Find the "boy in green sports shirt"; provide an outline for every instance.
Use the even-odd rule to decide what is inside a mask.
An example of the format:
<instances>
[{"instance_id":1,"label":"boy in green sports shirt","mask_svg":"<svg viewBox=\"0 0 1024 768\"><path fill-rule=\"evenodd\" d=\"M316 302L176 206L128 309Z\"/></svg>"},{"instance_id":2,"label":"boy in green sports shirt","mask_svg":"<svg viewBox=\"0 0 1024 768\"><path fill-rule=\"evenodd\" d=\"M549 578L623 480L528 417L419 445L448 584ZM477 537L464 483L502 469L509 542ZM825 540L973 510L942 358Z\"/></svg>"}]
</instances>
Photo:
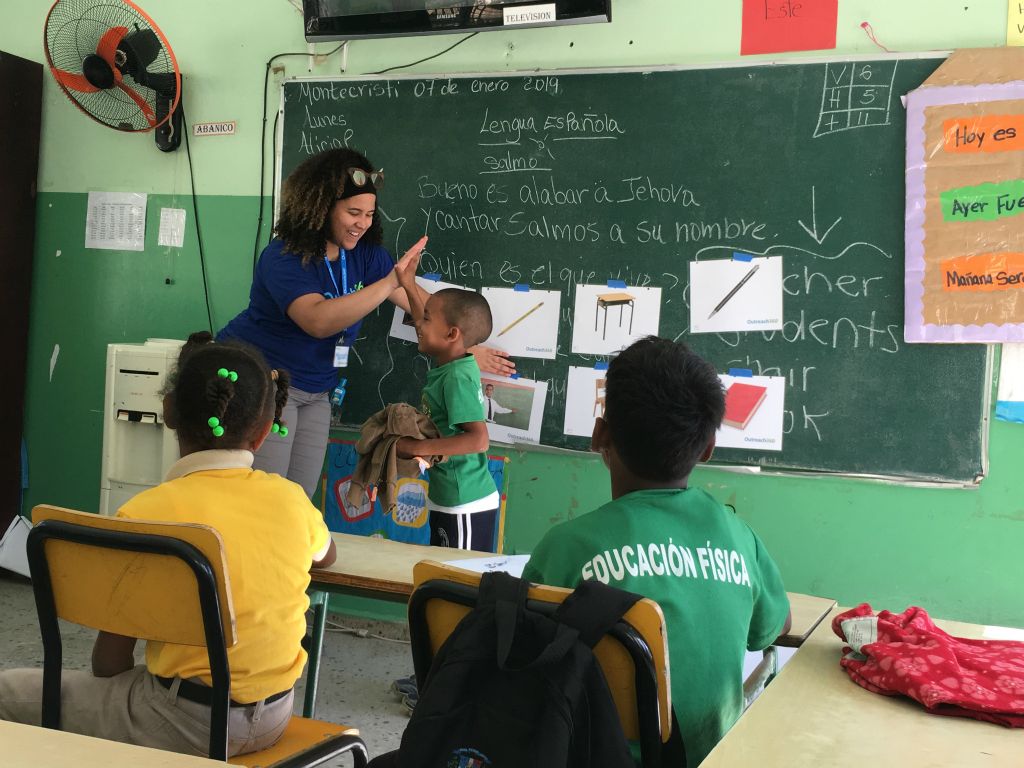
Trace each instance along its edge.
<instances>
[{"instance_id":1,"label":"boy in green sports shirt","mask_svg":"<svg viewBox=\"0 0 1024 768\"><path fill-rule=\"evenodd\" d=\"M611 361L606 378L606 412L595 422L591 449L600 453L611 474L612 502L551 529L534 550L522 576L533 582L568 587L592 578L655 600L661 607L666 620L673 707L679 722L690 768L700 763L743 711L742 673L745 650L763 650L790 627L789 602L776 566L755 533L735 514L700 489L687 487L693 466L710 458L724 411L724 393L714 368L683 344L650 336L634 343Z\"/></svg>"},{"instance_id":2,"label":"boy in green sports shirt","mask_svg":"<svg viewBox=\"0 0 1024 768\"><path fill-rule=\"evenodd\" d=\"M442 437L435 439L401 438L396 447L399 456L405 458L421 455L442 455L448 459L429 468L428 503L431 545L492 551L500 500L500 496L487 466L486 451L489 445L479 367L467 349L485 340L491 334L492 322L489 306L482 296L472 291L456 289L444 289L430 296L424 307L414 282L415 264L409 270L395 270L408 296L421 352L430 355L436 364L428 373L420 408L434 423Z\"/></svg>"}]
</instances>

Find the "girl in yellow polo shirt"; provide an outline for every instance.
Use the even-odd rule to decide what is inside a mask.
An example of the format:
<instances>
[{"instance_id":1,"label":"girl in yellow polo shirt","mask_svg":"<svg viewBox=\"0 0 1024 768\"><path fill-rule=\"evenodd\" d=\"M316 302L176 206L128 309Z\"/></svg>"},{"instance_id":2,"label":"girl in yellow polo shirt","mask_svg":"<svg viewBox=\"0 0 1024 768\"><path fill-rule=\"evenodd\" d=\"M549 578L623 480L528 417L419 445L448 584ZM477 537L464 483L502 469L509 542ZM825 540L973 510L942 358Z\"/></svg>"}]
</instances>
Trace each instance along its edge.
<instances>
[{"instance_id":1,"label":"girl in yellow polo shirt","mask_svg":"<svg viewBox=\"0 0 1024 768\"><path fill-rule=\"evenodd\" d=\"M253 455L271 431L288 435L279 415L287 397L287 373L272 373L257 349L234 343L213 343L206 333L193 335L183 349L164 404L165 422L177 431L181 455L162 484L137 495L118 510L121 517L205 524L217 529L223 540L236 620L237 643L228 649L232 704L229 717L229 755L265 749L279 738L292 714L293 689L307 656L300 644L304 633L310 567L333 563L334 546L322 517L297 484L276 475L252 469ZM133 654L137 639L100 632L93 649L92 672L63 672L62 719L64 730L173 751L205 755L209 741L211 679L206 648L147 642L144 665L135 666ZM41 670L0 671L0 718L36 724L40 722Z\"/></svg>"}]
</instances>

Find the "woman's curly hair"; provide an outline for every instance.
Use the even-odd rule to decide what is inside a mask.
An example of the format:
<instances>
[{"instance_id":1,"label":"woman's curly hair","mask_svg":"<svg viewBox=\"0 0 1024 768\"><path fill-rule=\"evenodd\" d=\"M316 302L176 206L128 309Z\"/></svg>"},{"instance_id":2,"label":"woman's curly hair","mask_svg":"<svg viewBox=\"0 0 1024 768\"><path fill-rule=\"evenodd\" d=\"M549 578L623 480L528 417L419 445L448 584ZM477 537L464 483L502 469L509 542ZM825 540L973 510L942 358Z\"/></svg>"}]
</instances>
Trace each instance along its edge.
<instances>
[{"instance_id":1,"label":"woman's curly hair","mask_svg":"<svg viewBox=\"0 0 1024 768\"><path fill-rule=\"evenodd\" d=\"M301 256L303 265L324 257L327 238L331 235L330 213L338 199L364 193L376 194L376 189L369 180L363 187L356 187L347 173L350 168L359 168L368 172L376 170L363 154L348 148L339 148L322 152L303 161L288 177L283 184L279 218L274 229L275 235L284 241L286 251ZM375 215L372 224L362 238L373 244L381 244L383 233L379 217Z\"/></svg>"}]
</instances>

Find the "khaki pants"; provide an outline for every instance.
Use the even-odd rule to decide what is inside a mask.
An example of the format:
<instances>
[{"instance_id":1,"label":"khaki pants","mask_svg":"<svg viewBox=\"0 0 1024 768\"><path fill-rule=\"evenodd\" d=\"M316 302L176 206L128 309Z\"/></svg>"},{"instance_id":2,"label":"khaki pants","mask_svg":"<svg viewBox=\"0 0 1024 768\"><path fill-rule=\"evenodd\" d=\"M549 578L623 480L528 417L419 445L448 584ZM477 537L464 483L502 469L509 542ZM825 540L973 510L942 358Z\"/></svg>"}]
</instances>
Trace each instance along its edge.
<instances>
[{"instance_id":1,"label":"khaki pants","mask_svg":"<svg viewBox=\"0 0 1024 768\"><path fill-rule=\"evenodd\" d=\"M141 665L114 677L100 678L84 671L64 670L62 677L61 704L61 728L65 731L176 752L201 756L208 756L210 707L178 697L178 680L167 690ZM294 693L289 694L271 703L229 708L228 756L266 749L279 739L292 715ZM34 725L41 725L42 669L15 669L0 671L0 719Z\"/></svg>"}]
</instances>

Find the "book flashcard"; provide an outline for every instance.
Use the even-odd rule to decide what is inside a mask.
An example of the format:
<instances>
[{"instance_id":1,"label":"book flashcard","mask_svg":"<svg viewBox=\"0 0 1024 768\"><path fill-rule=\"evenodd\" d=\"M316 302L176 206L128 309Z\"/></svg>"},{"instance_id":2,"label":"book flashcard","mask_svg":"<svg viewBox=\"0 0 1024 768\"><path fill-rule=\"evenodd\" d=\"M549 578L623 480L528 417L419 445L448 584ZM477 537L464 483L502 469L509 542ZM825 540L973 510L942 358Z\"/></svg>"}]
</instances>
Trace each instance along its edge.
<instances>
[{"instance_id":1,"label":"book flashcard","mask_svg":"<svg viewBox=\"0 0 1024 768\"><path fill-rule=\"evenodd\" d=\"M389 335L402 340L417 343L418 341L413 320L411 314L396 306L394 312ZM416 283L428 293L432 294L444 288L463 288L463 286L432 279L421 276L416 276Z\"/></svg>"},{"instance_id":2,"label":"book flashcard","mask_svg":"<svg viewBox=\"0 0 1024 768\"><path fill-rule=\"evenodd\" d=\"M584 354L612 354L621 350L637 339L650 335L658 335L659 329L661 302L661 289L656 287L644 287L630 286L621 283L614 288L607 285L577 285L575 289L575 300L572 345L572 352Z\"/></svg>"},{"instance_id":3,"label":"book flashcard","mask_svg":"<svg viewBox=\"0 0 1024 768\"><path fill-rule=\"evenodd\" d=\"M716 436L716 447L768 451L782 451L785 387L785 377L751 376L738 376L719 374L720 379L726 392L725 415Z\"/></svg>"},{"instance_id":4,"label":"book flashcard","mask_svg":"<svg viewBox=\"0 0 1024 768\"><path fill-rule=\"evenodd\" d=\"M767 387L762 385L748 384L737 380L727 389L723 423L741 430L745 429L767 395Z\"/></svg>"},{"instance_id":5,"label":"book flashcard","mask_svg":"<svg viewBox=\"0 0 1024 768\"><path fill-rule=\"evenodd\" d=\"M783 326L783 260L781 256L765 257L754 257L738 253L733 258L690 262L690 329L692 333L708 333L738 331L758 331L781 330Z\"/></svg>"},{"instance_id":6,"label":"book flashcard","mask_svg":"<svg viewBox=\"0 0 1024 768\"><path fill-rule=\"evenodd\" d=\"M557 291L485 287L480 290L490 306L492 317L492 332L486 343L513 356L552 359L556 356L561 293Z\"/></svg>"},{"instance_id":7,"label":"book flashcard","mask_svg":"<svg viewBox=\"0 0 1024 768\"><path fill-rule=\"evenodd\" d=\"M565 413L563 430L564 434L585 437L591 437L596 417L604 415L605 399L605 387L607 368L582 367L570 366L568 372Z\"/></svg>"},{"instance_id":8,"label":"book flashcard","mask_svg":"<svg viewBox=\"0 0 1024 768\"><path fill-rule=\"evenodd\" d=\"M539 444L548 382L517 378L508 378L485 373L481 378L481 391L488 434L492 441L513 444L522 443Z\"/></svg>"}]
</instances>

